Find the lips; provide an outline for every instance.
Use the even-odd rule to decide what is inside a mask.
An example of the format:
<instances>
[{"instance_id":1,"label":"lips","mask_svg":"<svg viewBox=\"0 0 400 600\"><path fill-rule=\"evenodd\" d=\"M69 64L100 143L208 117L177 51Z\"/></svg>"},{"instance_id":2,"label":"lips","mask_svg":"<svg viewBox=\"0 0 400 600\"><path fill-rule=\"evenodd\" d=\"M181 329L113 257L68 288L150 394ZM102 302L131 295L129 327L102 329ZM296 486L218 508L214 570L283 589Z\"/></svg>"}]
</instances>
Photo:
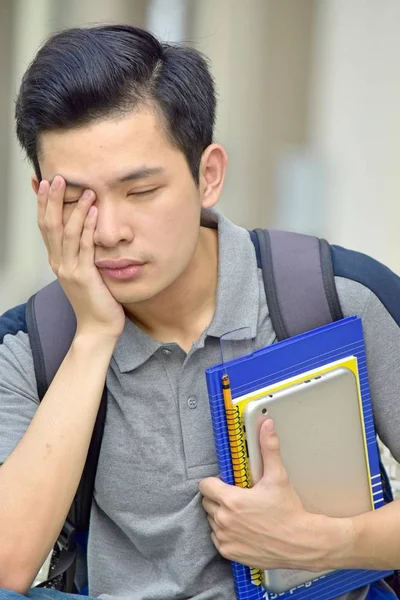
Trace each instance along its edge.
<instances>
[{"instance_id":1,"label":"lips","mask_svg":"<svg viewBox=\"0 0 400 600\"><path fill-rule=\"evenodd\" d=\"M101 269L123 269L127 267L134 266L140 266L144 264L142 262L128 259L120 259L116 260L100 260L95 262L96 266Z\"/></svg>"},{"instance_id":2,"label":"lips","mask_svg":"<svg viewBox=\"0 0 400 600\"><path fill-rule=\"evenodd\" d=\"M96 261L96 265L104 277L116 280L132 280L137 278L141 273L144 263L127 259L120 259L116 260L104 260Z\"/></svg>"}]
</instances>

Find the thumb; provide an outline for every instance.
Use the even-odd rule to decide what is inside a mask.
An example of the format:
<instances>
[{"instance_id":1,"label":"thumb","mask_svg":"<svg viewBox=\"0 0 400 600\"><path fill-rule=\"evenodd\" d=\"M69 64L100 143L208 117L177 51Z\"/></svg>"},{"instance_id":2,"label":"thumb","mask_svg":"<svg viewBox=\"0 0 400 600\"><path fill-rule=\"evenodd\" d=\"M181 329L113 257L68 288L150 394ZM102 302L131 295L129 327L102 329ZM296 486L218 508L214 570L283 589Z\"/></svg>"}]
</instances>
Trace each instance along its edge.
<instances>
[{"instance_id":1,"label":"thumb","mask_svg":"<svg viewBox=\"0 0 400 600\"><path fill-rule=\"evenodd\" d=\"M280 450L280 445L278 437L275 430L273 419L269 418L265 420L260 429L260 436L259 438L261 451L263 462L263 479L266 478L270 481L273 480L282 483L287 480L287 476L285 468L282 461Z\"/></svg>"}]
</instances>

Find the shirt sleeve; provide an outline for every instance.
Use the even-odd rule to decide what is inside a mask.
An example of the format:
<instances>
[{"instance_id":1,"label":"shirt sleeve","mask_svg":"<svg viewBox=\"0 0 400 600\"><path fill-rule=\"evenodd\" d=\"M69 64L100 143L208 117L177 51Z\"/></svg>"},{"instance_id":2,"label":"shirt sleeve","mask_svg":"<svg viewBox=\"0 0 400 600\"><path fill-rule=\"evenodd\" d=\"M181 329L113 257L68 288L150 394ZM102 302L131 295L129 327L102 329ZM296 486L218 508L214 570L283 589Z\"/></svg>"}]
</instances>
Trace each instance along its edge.
<instances>
[{"instance_id":1,"label":"shirt sleeve","mask_svg":"<svg viewBox=\"0 0 400 600\"><path fill-rule=\"evenodd\" d=\"M4 462L18 444L28 427L34 415L39 404L33 361L28 335L21 331L16 334L7 334L0 345L0 465Z\"/></svg>"},{"instance_id":2,"label":"shirt sleeve","mask_svg":"<svg viewBox=\"0 0 400 600\"><path fill-rule=\"evenodd\" d=\"M362 318L363 327L366 349L368 373L373 411L376 429L380 438L389 449L396 460L400 463L400 404L399 400L400 388L400 327L396 320L374 292L362 284L346 278L338 277L336 283L339 298L344 316L357 315Z\"/></svg>"}]
</instances>

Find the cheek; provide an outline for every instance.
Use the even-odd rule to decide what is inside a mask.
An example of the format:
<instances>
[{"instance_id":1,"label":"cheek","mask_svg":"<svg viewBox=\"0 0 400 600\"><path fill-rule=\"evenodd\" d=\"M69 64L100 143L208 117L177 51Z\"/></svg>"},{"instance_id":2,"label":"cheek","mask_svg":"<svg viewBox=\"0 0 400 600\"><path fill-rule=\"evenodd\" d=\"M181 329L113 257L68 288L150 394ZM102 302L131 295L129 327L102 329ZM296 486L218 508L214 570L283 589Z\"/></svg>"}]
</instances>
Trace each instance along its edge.
<instances>
[{"instance_id":1,"label":"cheek","mask_svg":"<svg viewBox=\"0 0 400 600\"><path fill-rule=\"evenodd\" d=\"M200 228L200 211L191 211L180 218L172 221L169 228L168 235L168 241L166 244L166 251L163 258L167 264L175 264L175 268L179 271L186 268L195 253L199 238Z\"/></svg>"},{"instance_id":2,"label":"cheek","mask_svg":"<svg viewBox=\"0 0 400 600\"><path fill-rule=\"evenodd\" d=\"M153 239L161 245L162 241L170 246L172 254L175 250L192 247L195 242L199 228L201 211L200 202L198 199L188 195L165 204L159 219L153 221Z\"/></svg>"}]
</instances>

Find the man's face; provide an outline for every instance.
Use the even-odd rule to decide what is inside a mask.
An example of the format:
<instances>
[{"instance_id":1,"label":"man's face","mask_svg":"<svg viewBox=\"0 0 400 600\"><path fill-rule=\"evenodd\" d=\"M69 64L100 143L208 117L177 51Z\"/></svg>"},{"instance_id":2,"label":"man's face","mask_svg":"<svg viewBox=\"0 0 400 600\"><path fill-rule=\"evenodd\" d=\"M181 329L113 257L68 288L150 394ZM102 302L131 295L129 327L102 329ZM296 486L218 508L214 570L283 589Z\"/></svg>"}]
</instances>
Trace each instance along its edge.
<instances>
[{"instance_id":1,"label":"man's face","mask_svg":"<svg viewBox=\"0 0 400 600\"><path fill-rule=\"evenodd\" d=\"M114 297L124 305L145 301L155 296L170 286L184 273L195 253L199 237L200 214L203 203L201 188L196 186L183 153L172 146L155 115L149 111L139 111L120 118L99 121L81 128L44 133L40 140L41 151L40 164L43 179L51 181L57 175L61 175L67 182L62 220L66 223L84 189L89 188L95 192L98 217L94 238L96 261L124 259L141 263L137 275L129 279L116 279L102 272L103 279Z\"/></svg>"}]
</instances>

